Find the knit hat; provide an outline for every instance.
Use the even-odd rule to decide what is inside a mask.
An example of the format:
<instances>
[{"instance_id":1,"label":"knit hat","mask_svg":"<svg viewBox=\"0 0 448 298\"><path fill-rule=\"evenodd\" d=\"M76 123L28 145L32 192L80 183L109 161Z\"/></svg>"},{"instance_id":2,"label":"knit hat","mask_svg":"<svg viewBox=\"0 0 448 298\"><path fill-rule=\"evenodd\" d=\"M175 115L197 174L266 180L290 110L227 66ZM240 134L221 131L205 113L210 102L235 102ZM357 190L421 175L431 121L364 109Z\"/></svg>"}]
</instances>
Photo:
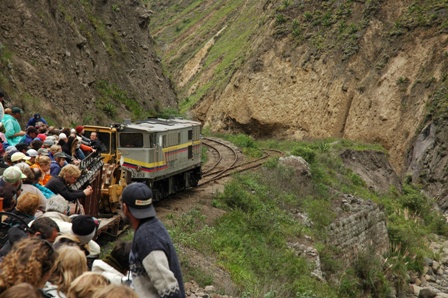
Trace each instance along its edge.
<instances>
[{"instance_id":1,"label":"knit hat","mask_svg":"<svg viewBox=\"0 0 448 298\"><path fill-rule=\"evenodd\" d=\"M38 152L34 149L30 149L25 153L29 156L32 157L36 157L38 156Z\"/></svg>"},{"instance_id":2,"label":"knit hat","mask_svg":"<svg viewBox=\"0 0 448 298\"><path fill-rule=\"evenodd\" d=\"M150 188L144 183L135 182L126 186L122 193L122 200L126 205L129 210L134 217L138 219L143 219L156 216L156 212L152 203L152 192Z\"/></svg>"},{"instance_id":3,"label":"knit hat","mask_svg":"<svg viewBox=\"0 0 448 298\"><path fill-rule=\"evenodd\" d=\"M83 126L76 126L75 129L78 134L80 134L84 128Z\"/></svg>"},{"instance_id":4,"label":"knit hat","mask_svg":"<svg viewBox=\"0 0 448 298\"><path fill-rule=\"evenodd\" d=\"M11 161L14 162L22 160L30 160L30 157L25 155L25 154L21 152L18 152L14 153L11 157Z\"/></svg>"},{"instance_id":5,"label":"knit hat","mask_svg":"<svg viewBox=\"0 0 448 298\"><path fill-rule=\"evenodd\" d=\"M65 133L60 133L59 136L59 140L63 139L67 139L67 137Z\"/></svg>"},{"instance_id":6,"label":"knit hat","mask_svg":"<svg viewBox=\"0 0 448 298\"><path fill-rule=\"evenodd\" d=\"M15 183L20 180L26 178L27 178L27 176L23 174L20 168L16 166L10 166L3 172L3 176L2 176L4 181L10 183Z\"/></svg>"},{"instance_id":7,"label":"knit hat","mask_svg":"<svg viewBox=\"0 0 448 298\"><path fill-rule=\"evenodd\" d=\"M81 244L85 244L89 242L89 241L93 239L99 226L99 223L97 219L87 215L78 215L72 219L72 233L77 236L80 240Z\"/></svg>"},{"instance_id":8,"label":"knit hat","mask_svg":"<svg viewBox=\"0 0 448 298\"><path fill-rule=\"evenodd\" d=\"M36 136L43 141L47 140L46 139L46 135L41 133Z\"/></svg>"}]
</instances>

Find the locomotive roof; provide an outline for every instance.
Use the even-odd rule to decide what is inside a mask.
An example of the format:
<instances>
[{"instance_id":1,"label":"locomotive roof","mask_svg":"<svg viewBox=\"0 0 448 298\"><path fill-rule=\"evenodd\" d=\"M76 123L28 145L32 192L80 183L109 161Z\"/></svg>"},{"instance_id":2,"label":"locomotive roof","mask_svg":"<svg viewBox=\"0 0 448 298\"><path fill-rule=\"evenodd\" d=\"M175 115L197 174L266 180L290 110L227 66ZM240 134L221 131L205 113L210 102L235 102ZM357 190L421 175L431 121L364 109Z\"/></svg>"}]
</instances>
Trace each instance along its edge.
<instances>
[{"instance_id":1,"label":"locomotive roof","mask_svg":"<svg viewBox=\"0 0 448 298\"><path fill-rule=\"evenodd\" d=\"M132 123L125 123L124 128L139 130L144 130L152 132L157 131L166 131L176 129L180 129L192 127L201 125L201 123L195 121L178 118L171 119L152 118Z\"/></svg>"}]
</instances>

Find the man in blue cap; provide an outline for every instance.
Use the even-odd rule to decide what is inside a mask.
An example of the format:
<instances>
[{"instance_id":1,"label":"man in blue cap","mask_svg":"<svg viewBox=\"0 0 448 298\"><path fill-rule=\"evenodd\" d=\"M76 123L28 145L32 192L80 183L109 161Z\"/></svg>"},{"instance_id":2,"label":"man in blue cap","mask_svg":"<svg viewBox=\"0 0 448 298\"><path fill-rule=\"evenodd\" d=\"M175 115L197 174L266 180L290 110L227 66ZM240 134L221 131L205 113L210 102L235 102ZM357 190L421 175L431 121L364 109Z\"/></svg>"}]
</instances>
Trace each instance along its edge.
<instances>
[{"instance_id":1,"label":"man in blue cap","mask_svg":"<svg viewBox=\"0 0 448 298\"><path fill-rule=\"evenodd\" d=\"M156 213L152 201L152 192L146 184L137 182L129 184L124 190L122 194L123 212L130 222L135 231L129 259L133 285L136 292L140 297L156 297L175 298L185 297L185 293L180 265L171 239L164 225L156 218Z\"/></svg>"},{"instance_id":2,"label":"man in blue cap","mask_svg":"<svg viewBox=\"0 0 448 298\"><path fill-rule=\"evenodd\" d=\"M34 116L30 118L27 124L27 127L31 126L35 127L36 125L36 123L41 122L45 124L47 124L46 120L45 119L41 117L39 113L37 113L33 115Z\"/></svg>"}]
</instances>

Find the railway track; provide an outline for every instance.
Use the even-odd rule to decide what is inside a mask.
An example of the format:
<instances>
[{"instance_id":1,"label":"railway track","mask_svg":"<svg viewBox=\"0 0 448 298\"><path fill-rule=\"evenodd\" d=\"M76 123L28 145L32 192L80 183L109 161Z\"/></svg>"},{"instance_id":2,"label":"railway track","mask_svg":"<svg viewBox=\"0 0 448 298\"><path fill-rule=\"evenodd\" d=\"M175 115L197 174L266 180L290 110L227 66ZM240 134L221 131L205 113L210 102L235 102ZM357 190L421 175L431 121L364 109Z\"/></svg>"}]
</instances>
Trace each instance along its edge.
<instances>
[{"instance_id":1,"label":"railway track","mask_svg":"<svg viewBox=\"0 0 448 298\"><path fill-rule=\"evenodd\" d=\"M213 159L203 166L203 177L199 184L201 186L236 173L241 172L261 166L268 157L273 156L282 156L283 154L281 151L272 149L263 149L263 156L249 161L244 161L241 152L232 146L227 144L220 140L213 138L203 138L203 145L207 147L209 151L209 156Z\"/></svg>"}]
</instances>

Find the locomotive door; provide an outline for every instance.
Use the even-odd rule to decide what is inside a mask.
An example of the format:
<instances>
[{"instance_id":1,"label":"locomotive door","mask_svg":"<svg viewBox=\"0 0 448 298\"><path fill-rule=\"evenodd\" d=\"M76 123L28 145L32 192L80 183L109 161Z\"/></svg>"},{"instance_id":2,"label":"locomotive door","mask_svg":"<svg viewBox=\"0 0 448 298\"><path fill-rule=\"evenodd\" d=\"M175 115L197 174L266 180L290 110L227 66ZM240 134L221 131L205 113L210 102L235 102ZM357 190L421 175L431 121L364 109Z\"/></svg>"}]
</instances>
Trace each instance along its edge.
<instances>
[{"instance_id":1,"label":"locomotive door","mask_svg":"<svg viewBox=\"0 0 448 298\"><path fill-rule=\"evenodd\" d=\"M159 134L157 140L156 149L157 161L163 161L165 160L165 156L163 150L163 149L165 146L166 140L166 136L161 134Z\"/></svg>"}]
</instances>

